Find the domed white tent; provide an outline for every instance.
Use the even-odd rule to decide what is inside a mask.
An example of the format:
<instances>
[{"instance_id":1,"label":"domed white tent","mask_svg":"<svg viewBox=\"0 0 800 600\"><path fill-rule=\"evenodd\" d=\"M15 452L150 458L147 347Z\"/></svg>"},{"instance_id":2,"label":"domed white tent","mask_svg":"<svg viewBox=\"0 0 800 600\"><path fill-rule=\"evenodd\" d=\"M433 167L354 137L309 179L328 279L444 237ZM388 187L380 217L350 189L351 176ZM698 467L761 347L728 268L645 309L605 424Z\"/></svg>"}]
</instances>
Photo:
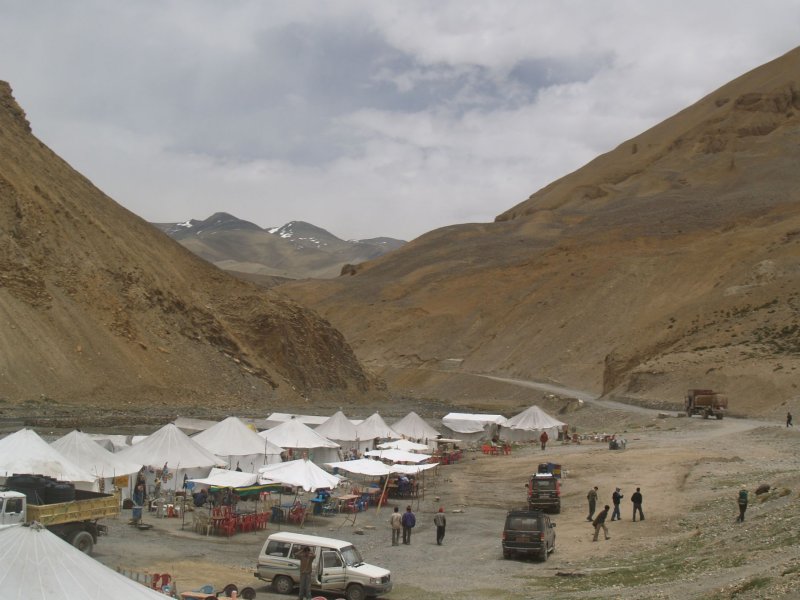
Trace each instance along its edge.
<instances>
[{"instance_id":1,"label":"domed white tent","mask_svg":"<svg viewBox=\"0 0 800 600\"><path fill-rule=\"evenodd\" d=\"M165 465L169 471L165 477L162 473L161 480L162 489L182 489L184 475L189 478L202 477L208 474L213 466L224 466L224 462L187 436L173 424L169 423L140 442L116 454L121 459L140 463L149 467L147 479L148 485L152 485L156 478L156 469L161 470Z\"/></svg>"},{"instance_id":2,"label":"domed white tent","mask_svg":"<svg viewBox=\"0 0 800 600\"><path fill-rule=\"evenodd\" d=\"M131 600L163 600L166 596L124 577L74 547L43 527L19 525L0 529L0 595L5 600L21 600L55 598L79 598L83 600L105 600L112 598Z\"/></svg>"},{"instance_id":3,"label":"domed white tent","mask_svg":"<svg viewBox=\"0 0 800 600\"><path fill-rule=\"evenodd\" d=\"M16 473L21 474L36 474L49 476L64 481L94 484L96 477L87 470L82 468L59 451L51 446L32 430L28 429L22 429L0 440L0 478L9 477Z\"/></svg>"},{"instance_id":4,"label":"domed white tent","mask_svg":"<svg viewBox=\"0 0 800 600\"><path fill-rule=\"evenodd\" d=\"M513 417L509 418L500 433L501 438L511 441L538 441L540 435L542 431L547 431L549 439L553 440L557 439L558 431L564 424L564 423L552 417L537 406L533 405L524 411Z\"/></svg>"},{"instance_id":5,"label":"domed white tent","mask_svg":"<svg viewBox=\"0 0 800 600\"><path fill-rule=\"evenodd\" d=\"M335 488L340 482L339 478L328 473L309 460L301 459L267 466L258 469L258 483L264 483L275 482L302 488L307 491L323 488Z\"/></svg>"},{"instance_id":6,"label":"domed white tent","mask_svg":"<svg viewBox=\"0 0 800 600\"><path fill-rule=\"evenodd\" d=\"M92 489L98 491L102 479L104 491L110 493L113 488L113 478L119 476L128 476L138 472L141 468L142 464L127 461L110 452L96 442L88 435L76 430L74 430L50 444L77 465L99 478ZM127 497L128 486L123 489L123 498Z\"/></svg>"},{"instance_id":7,"label":"domed white tent","mask_svg":"<svg viewBox=\"0 0 800 600\"><path fill-rule=\"evenodd\" d=\"M297 420L290 420L270 429L259 432L259 436L281 447L292 450L292 455L296 457L306 450L309 459L318 464L322 464L339 458L339 444L319 434L309 427Z\"/></svg>"},{"instance_id":8,"label":"domed white tent","mask_svg":"<svg viewBox=\"0 0 800 600\"><path fill-rule=\"evenodd\" d=\"M497 433L498 429L506 425L506 418L501 415L487 414L459 413L449 413L442 418L442 422L448 436L451 435L467 442L476 442L483 439L490 439Z\"/></svg>"},{"instance_id":9,"label":"domed white tent","mask_svg":"<svg viewBox=\"0 0 800 600\"><path fill-rule=\"evenodd\" d=\"M226 463L229 469L233 470L238 466L242 471L255 473L262 465L280 462L280 455L284 449L259 436L254 430L249 427L239 418L231 416L190 438Z\"/></svg>"}]
</instances>

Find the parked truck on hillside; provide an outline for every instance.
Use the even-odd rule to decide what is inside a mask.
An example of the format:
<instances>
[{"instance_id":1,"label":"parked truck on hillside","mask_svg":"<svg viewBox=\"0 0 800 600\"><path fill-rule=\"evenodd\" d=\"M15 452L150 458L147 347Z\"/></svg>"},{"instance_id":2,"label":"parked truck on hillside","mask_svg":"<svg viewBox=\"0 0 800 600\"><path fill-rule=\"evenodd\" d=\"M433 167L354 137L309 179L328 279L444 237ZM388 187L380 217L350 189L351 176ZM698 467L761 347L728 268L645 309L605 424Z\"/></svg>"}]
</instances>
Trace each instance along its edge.
<instances>
[{"instance_id":1,"label":"parked truck on hillside","mask_svg":"<svg viewBox=\"0 0 800 600\"><path fill-rule=\"evenodd\" d=\"M706 419L713 416L717 419L723 418L728 406L728 398L724 395L708 389L689 389L686 396L685 403L685 410L688 417L695 415L700 414Z\"/></svg>"},{"instance_id":2,"label":"parked truck on hillside","mask_svg":"<svg viewBox=\"0 0 800 600\"><path fill-rule=\"evenodd\" d=\"M0 527L18 524L27 524L36 521L86 554L91 554L98 537L106 532L106 527L97 522L101 518L118 516L120 512L120 494L107 494L78 490L74 490L74 500L45 504L31 504L25 493L12 490L0 491Z\"/></svg>"}]
</instances>

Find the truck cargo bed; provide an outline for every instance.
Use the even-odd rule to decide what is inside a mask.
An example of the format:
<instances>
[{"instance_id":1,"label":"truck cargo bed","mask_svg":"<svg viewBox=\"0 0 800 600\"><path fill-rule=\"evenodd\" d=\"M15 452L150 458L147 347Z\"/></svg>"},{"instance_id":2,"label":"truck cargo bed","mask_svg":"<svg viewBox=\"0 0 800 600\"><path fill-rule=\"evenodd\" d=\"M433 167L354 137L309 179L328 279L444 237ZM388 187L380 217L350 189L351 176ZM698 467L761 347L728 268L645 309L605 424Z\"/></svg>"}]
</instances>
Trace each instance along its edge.
<instances>
[{"instance_id":1,"label":"truck cargo bed","mask_svg":"<svg viewBox=\"0 0 800 600\"><path fill-rule=\"evenodd\" d=\"M79 521L91 521L106 517L118 516L120 509L120 494L103 494L92 492L75 492L82 498L68 502L43 505L27 505L27 520L41 523L46 526Z\"/></svg>"}]
</instances>

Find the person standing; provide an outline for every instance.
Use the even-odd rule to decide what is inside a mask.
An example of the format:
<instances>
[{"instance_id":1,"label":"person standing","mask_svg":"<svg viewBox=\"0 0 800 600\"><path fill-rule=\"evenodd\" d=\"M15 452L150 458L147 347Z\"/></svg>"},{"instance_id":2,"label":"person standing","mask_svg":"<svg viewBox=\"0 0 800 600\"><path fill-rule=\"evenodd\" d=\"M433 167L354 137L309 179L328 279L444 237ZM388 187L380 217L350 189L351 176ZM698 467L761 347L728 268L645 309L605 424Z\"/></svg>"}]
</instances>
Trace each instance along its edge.
<instances>
[{"instance_id":1,"label":"person standing","mask_svg":"<svg viewBox=\"0 0 800 600\"><path fill-rule=\"evenodd\" d=\"M605 521L608 514L610 508L609 505L605 505L603 510L599 513L592 523L595 529L594 536L592 541L597 542L598 540L599 532L602 527L606 540L610 539Z\"/></svg>"},{"instance_id":2,"label":"person standing","mask_svg":"<svg viewBox=\"0 0 800 600\"><path fill-rule=\"evenodd\" d=\"M739 515L737 518L737 522L744 522L745 513L748 505L748 493L744 484L743 484L738 494L737 502L739 509Z\"/></svg>"},{"instance_id":3,"label":"person standing","mask_svg":"<svg viewBox=\"0 0 800 600\"><path fill-rule=\"evenodd\" d=\"M300 582L298 594L298 600L311 600L311 589L312 567L315 556L315 552L308 546L303 546L300 550L295 553L294 557L300 560Z\"/></svg>"},{"instance_id":4,"label":"person standing","mask_svg":"<svg viewBox=\"0 0 800 600\"><path fill-rule=\"evenodd\" d=\"M410 544L411 535L411 531L415 525L415 516L410 505L408 505L406 511L402 517L402 526L403 544L408 545Z\"/></svg>"},{"instance_id":5,"label":"person standing","mask_svg":"<svg viewBox=\"0 0 800 600\"><path fill-rule=\"evenodd\" d=\"M392 545L395 546L399 545L400 536L402 528L402 517L399 512L399 508L395 506L394 511L391 515L389 520L392 532Z\"/></svg>"},{"instance_id":6,"label":"person standing","mask_svg":"<svg viewBox=\"0 0 800 600\"><path fill-rule=\"evenodd\" d=\"M792 416L791 412L787 412L786 421L786 426L787 428L792 426Z\"/></svg>"},{"instance_id":7,"label":"person standing","mask_svg":"<svg viewBox=\"0 0 800 600\"><path fill-rule=\"evenodd\" d=\"M643 497L638 486L636 492L632 494L631 499L633 506L633 520L635 523L637 512L638 512L641 521L645 520L642 509Z\"/></svg>"},{"instance_id":8,"label":"person standing","mask_svg":"<svg viewBox=\"0 0 800 600\"><path fill-rule=\"evenodd\" d=\"M546 445L549 439L549 437L546 431L547 430L543 430L539 438L541 444L541 448L543 451L546 449Z\"/></svg>"},{"instance_id":9,"label":"person standing","mask_svg":"<svg viewBox=\"0 0 800 600\"><path fill-rule=\"evenodd\" d=\"M436 527L436 539L437 545L442 545L443 540L445 536L446 520L443 507L440 507L434 518L434 523Z\"/></svg>"},{"instance_id":10,"label":"person standing","mask_svg":"<svg viewBox=\"0 0 800 600\"><path fill-rule=\"evenodd\" d=\"M619 487L617 487L612 495L612 499L613 509L611 519L611 521L617 520L621 520L620 505L621 499L624 497Z\"/></svg>"},{"instance_id":11,"label":"person standing","mask_svg":"<svg viewBox=\"0 0 800 600\"><path fill-rule=\"evenodd\" d=\"M596 508L596 504L598 496L598 487L594 485L594 488L589 491L587 495L587 498L589 506L589 513L586 520L592 522Z\"/></svg>"}]
</instances>

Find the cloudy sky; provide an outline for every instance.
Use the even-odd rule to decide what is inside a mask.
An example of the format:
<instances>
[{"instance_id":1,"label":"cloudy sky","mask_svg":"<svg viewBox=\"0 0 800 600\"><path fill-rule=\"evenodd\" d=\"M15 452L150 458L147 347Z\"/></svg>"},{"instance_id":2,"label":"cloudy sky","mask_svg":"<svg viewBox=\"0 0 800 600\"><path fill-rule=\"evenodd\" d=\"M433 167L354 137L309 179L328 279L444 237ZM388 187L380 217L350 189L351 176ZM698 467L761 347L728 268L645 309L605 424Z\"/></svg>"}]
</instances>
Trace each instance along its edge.
<instances>
[{"instance_id":1,"label":"cloudy sky","mask_svg":"<svg viewBox=\"0 0 800 600\"><path fill-rule=\"evenodd\" d=\"M313 1L0 0L0 79L10 82L38 137L118 202L149 221L180 221L225 211L268 228L294 220L310 221L345 239L387 236L410 239L439 226L490 220L543 186L687 106L715 88L799 45L800 3L795 0L593 1L353 0Z\"/></svg>"}]
</instances>

